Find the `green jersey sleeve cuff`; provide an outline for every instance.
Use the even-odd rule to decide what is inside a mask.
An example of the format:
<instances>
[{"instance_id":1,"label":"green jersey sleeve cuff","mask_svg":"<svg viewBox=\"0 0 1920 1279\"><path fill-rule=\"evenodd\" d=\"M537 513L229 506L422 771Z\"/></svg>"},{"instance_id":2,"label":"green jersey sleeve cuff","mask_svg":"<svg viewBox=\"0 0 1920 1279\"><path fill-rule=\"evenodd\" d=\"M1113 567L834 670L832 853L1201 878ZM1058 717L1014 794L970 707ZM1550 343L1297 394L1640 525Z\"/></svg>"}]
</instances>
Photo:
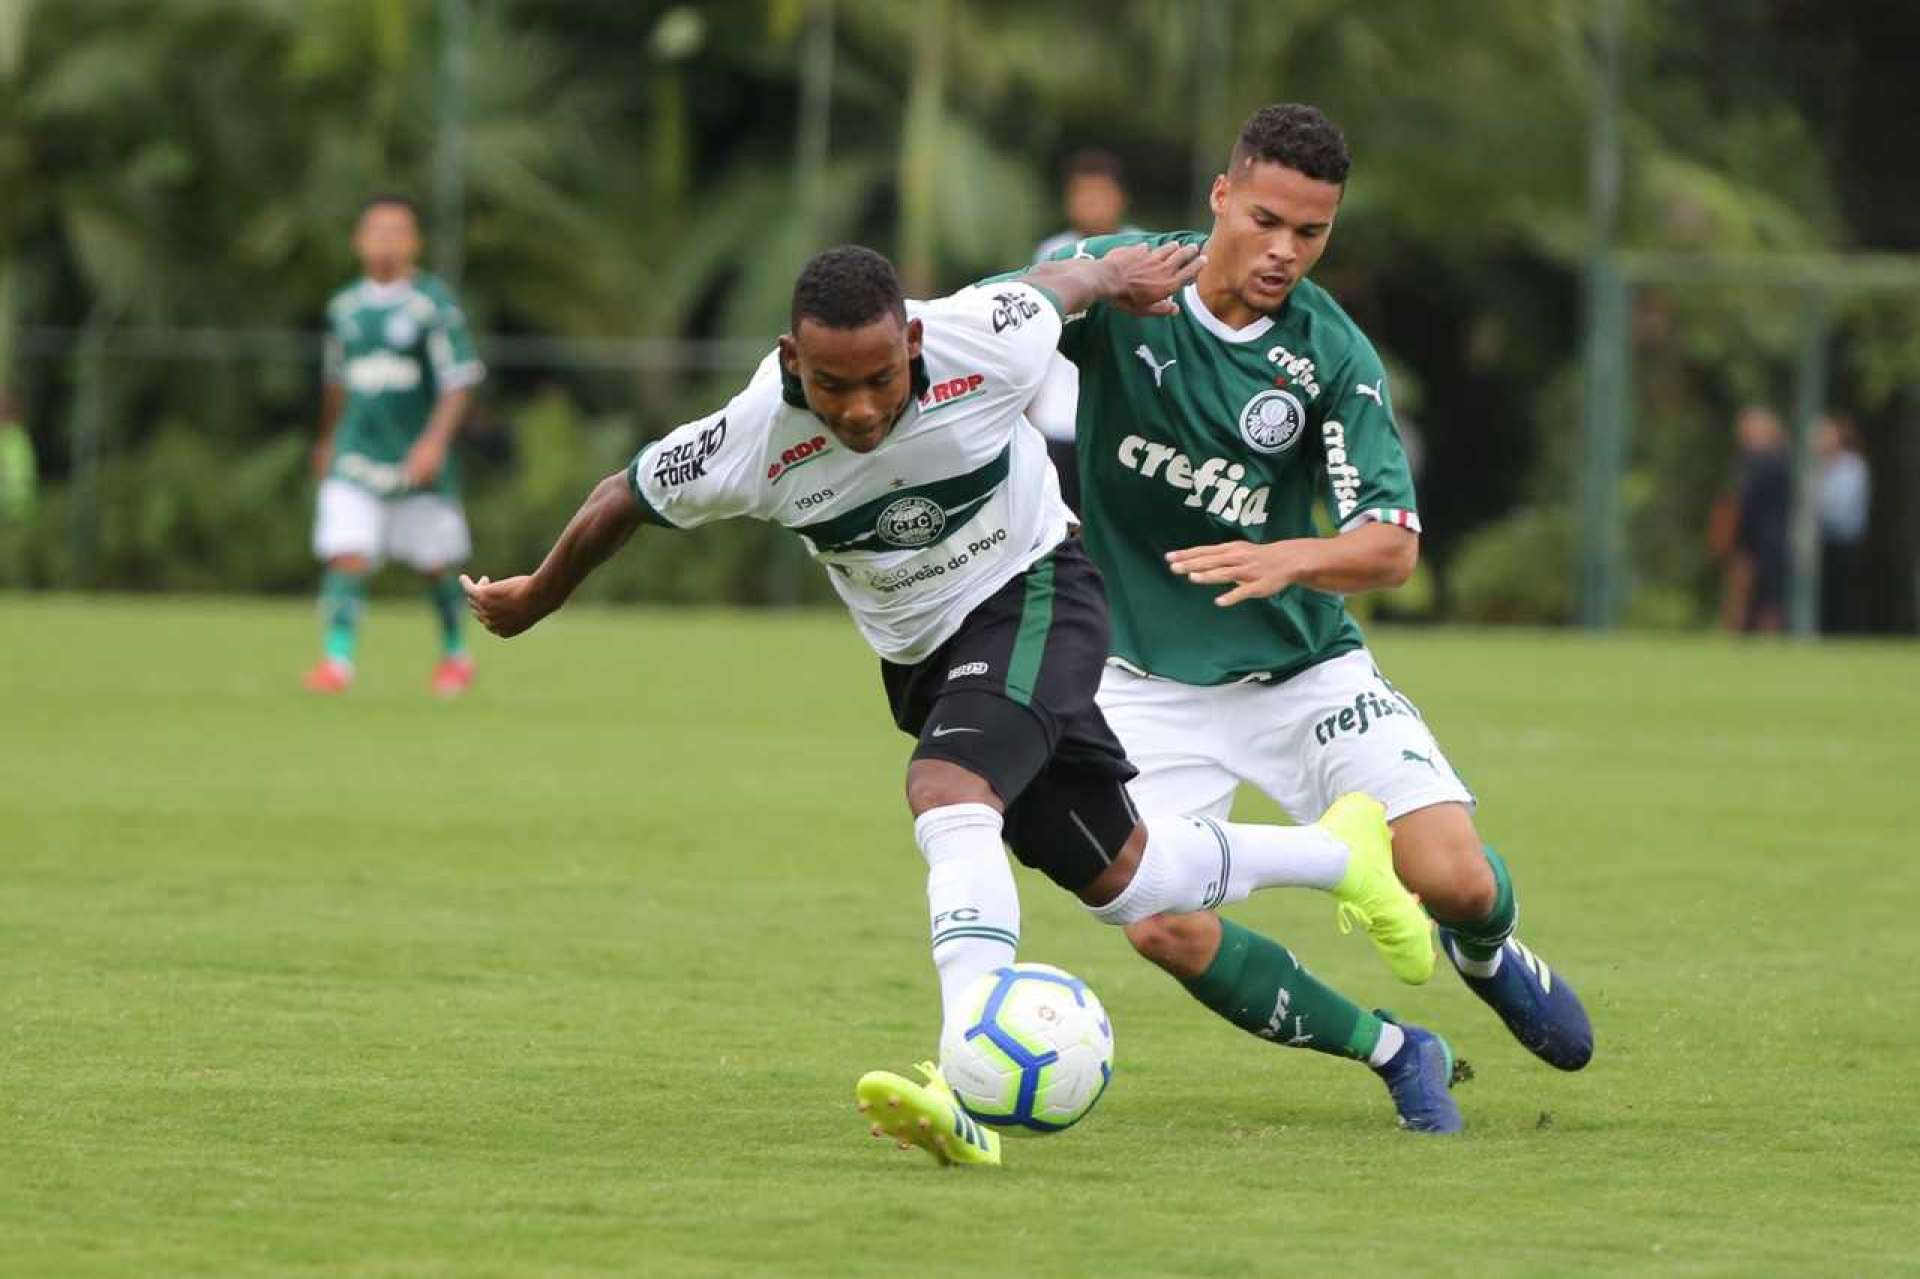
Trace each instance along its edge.
<instances>
[{"instance_id":1,"label":"green jersey sleeve cuff","mask_svg":"<svg viewBox=\"0 0 1920 1279\"><path fill-rule=\"evenodd\" d=\"M1020 280L1028 287L1043 297L1052 307L1058 316L1064 321L1069 317L1060 299L1056 293L1047 287L1034 283L1030 280Z\"/></svg>"},{"instance_id":2,"label":"green jersey sleeve cuff","mask_svg":"<svg viewBox=\"0 0 1920 1279\"><path fill-rule=\"evenodd\" d=\"M648 499L642 490L639 480L639 466L642 455L637 455L628 465L625 472L629 491L637 506L639 515L642 521L664 528L677 529L678 527L666 518Z\"/></svg>"},{"instance_id":3,"label":"green jersey sleeve cuff","mask_svg":"<svg viewBox=\"0 0 1920 1279\"><path fill-rule=\"evenodd\" d=\"M1342 532L1353 530L1369 523L1385 523L1406 529L1416 534L1424 532L1418 513L1412 509L1379 507L1361 511L1349 518L1341 527Z\"/></svg>"}]
</instances>

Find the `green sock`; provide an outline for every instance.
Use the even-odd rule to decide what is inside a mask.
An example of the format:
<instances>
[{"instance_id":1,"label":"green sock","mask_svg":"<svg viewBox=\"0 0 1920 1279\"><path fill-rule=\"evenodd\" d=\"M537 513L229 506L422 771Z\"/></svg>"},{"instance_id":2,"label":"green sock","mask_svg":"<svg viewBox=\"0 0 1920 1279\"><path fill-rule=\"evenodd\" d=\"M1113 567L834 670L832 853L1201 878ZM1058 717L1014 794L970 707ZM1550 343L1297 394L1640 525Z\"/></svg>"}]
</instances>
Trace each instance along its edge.
<instances>
[{"instance_id":1,"label":"green sock","mask_svg":"<svg viewBox=\"0 0 1920 1279\"><path fill-rule=\"evenodd\" d=\"M358 624L364 611L367 594L367 574L328 569L324 574L320 595L320 606L324 624L323 650L327 658L350 665L354 660Z\"/></svg>"},{"instance_id":2,"label":"green sock","mask_svg":"<svg viewBox=\"0 0 1920 1279\"><path fill-rule=\"evenodd\" d=\"M1502 857L1490 846L1483 845L1483 852L1496 883L1496 901L1490 913L1483 920L1463 922L1440 920L1456 937L1459 950L1466 959L1477 962L1491 961L1514 931L1517 918L1517 902L1510 874Z\"/></svg>"},{"instance_id":3,"label":"green sock","mask_svg":"<svg viewBox=\"0 0 1920 1279\"><path fill-rule=\"evenodd\" d=\"M1204 974L1183 984L1196 999L1233 1024L1261 1038L1352 1059L1366 1060L1379 1041L1384 1022L1311 976L1284 946L1222 918L1221 948Z\"/></svg>"},{"instance_id":4,"label":"green sock","mask_svg":"<svg viewBox=\"0 0 1920 1279\"><path fill-rule=\"evenodd\" d=\"M428 594L440 627L443 655L449 658L463 656L466 651L463 630L466 607L464 593L453 574L443 574L428 578Z\"/></svg>"}]
</instances>

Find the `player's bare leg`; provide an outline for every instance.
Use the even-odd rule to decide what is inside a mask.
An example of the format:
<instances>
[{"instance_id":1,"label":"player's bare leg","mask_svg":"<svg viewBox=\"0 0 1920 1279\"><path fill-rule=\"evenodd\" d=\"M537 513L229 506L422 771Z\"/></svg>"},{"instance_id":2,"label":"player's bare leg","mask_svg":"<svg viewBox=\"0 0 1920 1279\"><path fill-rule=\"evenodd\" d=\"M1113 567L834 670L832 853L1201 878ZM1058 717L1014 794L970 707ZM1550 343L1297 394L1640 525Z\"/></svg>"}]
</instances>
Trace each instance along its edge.
<instances>
[{"instance_id":1,"label":"player's bare leg","mask_svg":"<svg viewBox=\"0 0 1920 1279\"><path fill-rule=\"evenodd\" d=\"M1401 879L1417 893L1440 926L1442 947L1471 990L1496 1011L1516 1038L1539 1058L1563 1070L1579 1070L1592 1058L1593 1036L1589 1018L1573 987L1514 936L1518 905L1504 859L1481 841L1468 809L1462 804L1443 802L1405 814L1392 824L1395 863Z\"/></svg>"}]
</instances>

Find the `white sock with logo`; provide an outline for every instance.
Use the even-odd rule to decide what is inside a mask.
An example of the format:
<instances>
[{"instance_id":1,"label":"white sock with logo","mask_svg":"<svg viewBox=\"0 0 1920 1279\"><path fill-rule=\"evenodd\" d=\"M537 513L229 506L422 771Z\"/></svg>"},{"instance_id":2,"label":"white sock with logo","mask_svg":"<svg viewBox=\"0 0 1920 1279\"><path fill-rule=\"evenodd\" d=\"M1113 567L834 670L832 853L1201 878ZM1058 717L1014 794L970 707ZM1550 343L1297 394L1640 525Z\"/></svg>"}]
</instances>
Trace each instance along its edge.
<instances>
[{"instance_id":1,"label":"white sock with logo","mask_svg":"<svg viewBox=\"0 0 1920 1279\"><path fill-rule=\"evenodd\" d=\"M1385 1066L1400 1050L1406 1041L1404 1032L1398 1025L1388 1022L1383 1024L1380 1036L1375 1047L1367 1058L1367 1063L1377 1070Z\"/></svg>"},{"instance_id":2,"label":"white sock with logo","mask_svg":"<svg viewBox=\"0 0 1920 1279\"><path fill-rule=\"evenodd\" d=\"M1014 961L1019 933L1019 904L1013 874L1001 841L1002 815L986 804L969 803L943 806L923 812L915 821L915 838L929 865L927 885L932 951L940 982L944 1019L952 1016L961 993L980 975Z\"/></svg>"},{"instance_id":3,"label":"white sock with logo","mask_svg":"<svg viewBox=\"0 0 1920 1279\"><path fill-rule=\"evenodd\" d=\"M1345 843L1315 826L1285 827L1186 817L1147 818L1147 845L1133 879L1113 902L1090 910L1103 922L1125 925L1158 913L1207 910L1238 901L1263 888L1290 886L1332 889L1346 873L1350 853Z\"/></svg>"}]
</instances>

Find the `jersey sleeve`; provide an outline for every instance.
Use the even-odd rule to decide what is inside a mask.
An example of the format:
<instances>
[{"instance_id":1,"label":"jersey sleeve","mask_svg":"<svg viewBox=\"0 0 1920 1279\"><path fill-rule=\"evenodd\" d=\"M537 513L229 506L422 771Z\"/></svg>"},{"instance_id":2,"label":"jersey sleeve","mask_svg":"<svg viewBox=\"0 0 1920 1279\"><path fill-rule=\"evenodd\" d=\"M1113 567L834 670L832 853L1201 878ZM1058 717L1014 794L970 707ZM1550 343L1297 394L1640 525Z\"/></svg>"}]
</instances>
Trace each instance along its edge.
<instances>
[{"instance_id":1,"label":"jersey sleeve","mask_svg":"<svg viewBox=\"0 0 1920 1279\"><path fill-rule=\"evenodd\" d=\"M768 487L759 462L767 415L763 377L719 411L682 425L642 448L627 468L627 480L644 520L664 527L687 529L720 520L757 514Z\"/></svg>"},{"instance_id":2,"label":"jersey sleeve","mask_svg":"<svg viewBox=\"0 0 1920 1279\"><path fill-rule=\"evenodd\" d=\"M1325 497L1335 525L1342 531L1377 521L1421 532L1410 468L1393 418L1390 393L1379 357L1369 344L1355 351L1326 389L1329 399L1322 427Z\"/></svg>"},{"instance_id":3,"label":"jersey sleeve","mask_svg":"<svg viewBox=\"0 0 1920 1279\"><path fill-rule=\"evenodd\" d=\"M330 329L322 342L322 374L324 382L334 385L342 385L345 381L343 343L337 332Z\"/></svg>"},{"instance_id":4,"label":"jersey sleeve","mask_svg":"<svg viewBox=\"0 0 1920 1279\"><path fill-rule=\"evenodd\" d=\"M1098 259L1112 249L1126 245L1141 244L1157 247L1175 237L1168 235L1148 235L1137 232L1124 232L1116 234L1086 238L1067 238L1039 261L1044 262L1068 261L1081 258ZM1091 340L1105 324L1112 310L1104 303L1095 303L1082 312L1066 317L1059 346L1061 353L1077 365L1087 350L1098 349Z\"/></svg>"},{"instance_id":5,"label":"jersey sleeve","mask_svg":"<svg viewBox=\"0 0 1920 1279\"><path fill-rule=\"evenodd\" d=\"M1064 319L1054 295L1016 277L969 287L945 300L948 314L973 334L984 355L993 361L1008 384L1024 394L1036 391L1047 375L1059 343Z\"/></svg>"},{"instance_id":6,"label":"jersey sleeve","mask_svg":"<svg viewBox=\"0 0 1920 1279\"><path fill-rule=\"evenodd\" d=\"M337 294L329 300L325 313L325 333L322 343L322 374L324 382L334 385L344 385L346 380L345 361L348 322L345 315L345 306L342 294Z\"/></svg>"},{"instance_id":7,"label":"jersey sleeve","mask_svg":"<svg viewBox=\"0 0 1920 1279\"><path fill-rule=\"evenodd\" d=\"M486 371L478 356L464 313L456 301L449 297L436 298L435 313L428 327L427 348L434 370L436 386L441 394L472 387L483 380Z\"/></svg>"}]
</instances>

